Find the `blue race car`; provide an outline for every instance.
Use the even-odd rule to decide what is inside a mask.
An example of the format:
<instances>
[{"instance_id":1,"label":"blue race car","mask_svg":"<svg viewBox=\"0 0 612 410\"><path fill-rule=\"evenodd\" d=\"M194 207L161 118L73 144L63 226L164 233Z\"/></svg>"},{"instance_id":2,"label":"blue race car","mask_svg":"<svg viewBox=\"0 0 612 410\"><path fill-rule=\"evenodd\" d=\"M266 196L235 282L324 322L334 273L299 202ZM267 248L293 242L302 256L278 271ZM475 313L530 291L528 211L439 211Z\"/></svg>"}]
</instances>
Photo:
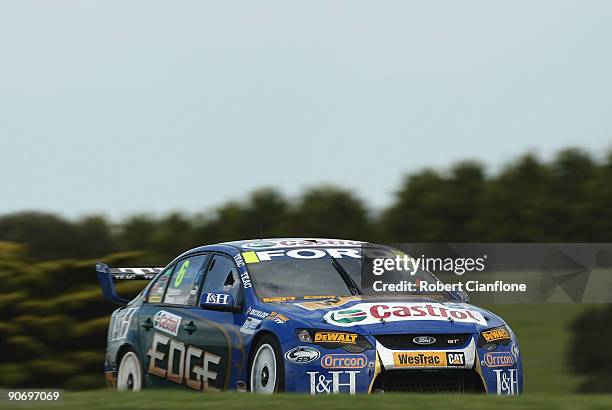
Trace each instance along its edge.
<instances>
[{"instance_id":1,"label":"blue race car","mask_svg":"<svg viewBox=\"0 0 612 410\"><path fill-rule=\"evenodd\" d=\"M108 331L105 370L108 385L119 390L138 390L149 387L186 387L204 392L230 389L263 393L298 392L314 394L337 393L367 393L397 391L424 392L478 392L505 395L520 394L523 389L523 373L521 355L515 335L502 319L483 309L467 304L465 296L450 292L438 294L406 293L400 297L372 297L363 295L359 286L361 272L359 263L364 242L326 239L267 239L223 243L199 247L183 253L163 268L114 268L98 263L97 273L105 298L122 306L112 313ZM140 294L130 301L119 298L113 280L146 279L150 281ZM430 273L423 271L415 275L414 280L437 280Z\"/></svg>"}]
</instances>

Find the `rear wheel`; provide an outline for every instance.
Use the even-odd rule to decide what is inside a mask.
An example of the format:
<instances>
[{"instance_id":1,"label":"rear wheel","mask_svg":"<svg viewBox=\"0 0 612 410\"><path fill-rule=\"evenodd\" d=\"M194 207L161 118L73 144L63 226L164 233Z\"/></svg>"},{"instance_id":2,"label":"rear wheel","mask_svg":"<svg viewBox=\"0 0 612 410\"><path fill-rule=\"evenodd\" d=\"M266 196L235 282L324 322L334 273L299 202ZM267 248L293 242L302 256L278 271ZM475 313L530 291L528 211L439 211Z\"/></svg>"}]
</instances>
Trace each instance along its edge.
<instances>
[{"instance_id":1,"label":"rear wheel","mask_svg":"<svg viewBox=\"0 0 612 410\"><path fill-rule=\"evenodd\" d=\"M132 351L128 351L121 359L118 372L117 381L117 390L122 391L138 391L142 389L143 385L143 374L142 365L136 354Z\"/></svg>"},{"instance_id":2,"label":"rear wheel","mask_svg":"<svg viewBox=\"0 0 612 410\"><path fill-rule=\"evenodd\" d=\"M284 366L280 346L276 338L270 335L266 335L259 340L254 350L250 365L250 392L267 394L284 391Z\"/></svg>"}]
</instances>

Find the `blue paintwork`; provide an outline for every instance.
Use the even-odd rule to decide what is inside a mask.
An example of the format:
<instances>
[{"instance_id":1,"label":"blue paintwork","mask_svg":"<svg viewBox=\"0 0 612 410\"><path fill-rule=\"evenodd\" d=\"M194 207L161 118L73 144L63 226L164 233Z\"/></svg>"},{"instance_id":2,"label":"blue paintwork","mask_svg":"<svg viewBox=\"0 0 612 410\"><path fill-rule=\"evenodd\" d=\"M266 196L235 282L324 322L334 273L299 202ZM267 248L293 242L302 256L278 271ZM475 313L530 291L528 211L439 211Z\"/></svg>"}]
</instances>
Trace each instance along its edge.
<instances>
[{"instance_id":1,"label":"blue paintwork","mask_svg":"<svg viewBox=\"0 0 612 410\"><path fill-rule=\"evenodd\" d=\"M107 265L98 263L96 266L96 271L97 277L101 287L104 297L108 300L115 304L121 305L125 305L128 301L118 296L112 279L109 274Z\"/></svg>"},{"instance_id":2,"label":"blue paintwork","mask_svg":"<svg viewBox=\"0 0 612 410\"><path fill-rule=\"evenodd\" d=\"M319 393L333 392L333 378L337 377L339 392L348 392L352 371L355 378L354 389L356 393L369 393L376 371L376 341L372 334L383 334L421 333L425 334L468 333L474 335L465 343L476 342L481 331L487 329L505 325L504 321L493 313L464 303L454 302L450 305L464 308L468 307L482 314L486 319L486 326L473 323L465 323L435 320L400 321L341 327L322 320L323 315L332 310L346 310L360 303L360 300L353 300L336 307L307 310L297 305L301 302L312 302L301 300L278 303L265 303L256 297L252 287L245 288L243 310L239 312L227 312L203 309L199 307L170 307L144 303L144 297L153 283L149 283L142 294L125 307L115 310L110 326L122 312L133 310L126 332L113 340L111 327L109 332L105 368L106 373L116 376L117 368L117 357L120 350L129 347L135 351L144 365L146 385L176 387L185 385L162 379L147 373L149 358L146 353L151 344L145 340L152 332L145 332L141 326L143 317L155 315L160 309L180 316L182 324L192 320L198 323L204 323L224 335L224 339L212 339L206 343L214 344L203 349L214 348L222 356L221 363L228 374L224 380L218 380L220 389L236 389L246 385L249 379L248 364L254 343L261 335L268 333L277 337L282 349L285 374L285 390L290 392ZM330 349L314 344L298 341L295 330L303 328L357 333L365 336L373 348L363 352L367 360L365 367L353 368L329 369L322 366L323 357L329 354L351 355L341 348ZM493 394L520 394L523 389L523 377L522 360L516 337L512 333L512 342L505 346L500 345L495 352L514 354L514 364L506 367L488 367L483 358L487 352L481 348L476 349L475 366L479 365L487 392ZM186 256L200 252L218 252L240 260L240 253L246 251L241 246L254 240L199 247L184 253L171 262L168 266ZM314 346L320 353L320 357L308 363L292 363L284 358L285 353L299 346ZM104 295L116 303L124 302L116 294L111 280L105 277L102 269L98 273ZM253 309L269 314L274 312L288 318L286 322L271 320L269 315L265 320L253 313ZM241 329L248 318L262 320L251 334L243 333ZM248 264L238 266L239 274L249 277ZM190 346L189 336L174 336L165 334ZM381 299L381 303L388 303L388 300ZM367 303L376 302L368 298ZM412 299L407 303L416 302Z\"/></svg>"}]
</instances>

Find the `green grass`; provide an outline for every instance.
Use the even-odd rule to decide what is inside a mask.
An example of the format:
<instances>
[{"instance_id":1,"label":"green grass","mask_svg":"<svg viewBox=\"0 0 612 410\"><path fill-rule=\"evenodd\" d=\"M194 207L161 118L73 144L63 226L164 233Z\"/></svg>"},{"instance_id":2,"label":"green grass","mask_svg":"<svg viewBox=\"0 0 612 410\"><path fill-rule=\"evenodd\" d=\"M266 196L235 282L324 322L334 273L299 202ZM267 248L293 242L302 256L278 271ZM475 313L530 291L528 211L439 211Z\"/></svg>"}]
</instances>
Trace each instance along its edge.
<instances>
[{"instance_id":1,"label":"green grass","mask_svg":"<svg viewBox=\"0 0 612 410\"><path fill-rule=\"evenodd\" d=\"M568 326L578 315L585 311L599 306L595 305L575 304L498 304L494 306L484 306L504 319L517 335L523 356L525 379L525 393L545 393L564 394L574 392L582 380L578 377L569 373L567 354L568 344L570 337Z\"/></svg>"},{"instance_id":2,"label":"green grass","mask_svg":"<svg viewBox=\"0 0 612 410\"><path fill-rule=\"evenodd\" d=\"M47 409L58 408L94 410L101 409L163 409L180 410L197 409L236 410L263 409L270 410L311 410L315 408L339 410L382 409L398 409L415 408L422 410L433 409L537 409L559 409L563 410L588 409L612 409L612 396L597 395L590 396L568 395L526 395L518 397L505 397L462 395L423 395L389 394L369 396L364 395L354 396L341 395L329 396L310 396L286 394L273 396L251 395L247 393L226 393L208 394L173 390L171 391L149 391L145 393L121 393L98 391L65 394L63 402L33 405L29 403L10 404L0 403L0 407L20 409L29 408L40 408Z\"/></svg>"}]
</instances>

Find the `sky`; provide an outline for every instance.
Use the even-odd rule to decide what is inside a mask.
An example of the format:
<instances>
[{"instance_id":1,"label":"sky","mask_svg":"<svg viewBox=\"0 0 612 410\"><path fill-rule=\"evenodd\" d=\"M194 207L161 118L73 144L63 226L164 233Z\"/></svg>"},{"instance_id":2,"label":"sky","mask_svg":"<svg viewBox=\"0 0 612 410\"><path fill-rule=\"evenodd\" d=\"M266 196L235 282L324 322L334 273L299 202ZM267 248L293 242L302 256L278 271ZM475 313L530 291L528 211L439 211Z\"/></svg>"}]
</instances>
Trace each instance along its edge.
<instances>
[{"instance_id":1,"label":"sky","mask_svg":"<svg viewBox=\"0 0 612 410\"><path fill-rule=\"evenodd\" d=\"M479 159L493 173L518 156L531 151L548 160L562 147L579 146L602 158L612 144L612 1L310 1L38 1L0 1L0 214L24 210L52 211L73 218L97 212L118 220L134 213L205 212L229 200L243 200L256 188L273 187L293 198L312 185L335 184L352 190L374 210L390 203L406 175L430 166L443 170L460 160Z\"/></svg>"}]
</instances>

